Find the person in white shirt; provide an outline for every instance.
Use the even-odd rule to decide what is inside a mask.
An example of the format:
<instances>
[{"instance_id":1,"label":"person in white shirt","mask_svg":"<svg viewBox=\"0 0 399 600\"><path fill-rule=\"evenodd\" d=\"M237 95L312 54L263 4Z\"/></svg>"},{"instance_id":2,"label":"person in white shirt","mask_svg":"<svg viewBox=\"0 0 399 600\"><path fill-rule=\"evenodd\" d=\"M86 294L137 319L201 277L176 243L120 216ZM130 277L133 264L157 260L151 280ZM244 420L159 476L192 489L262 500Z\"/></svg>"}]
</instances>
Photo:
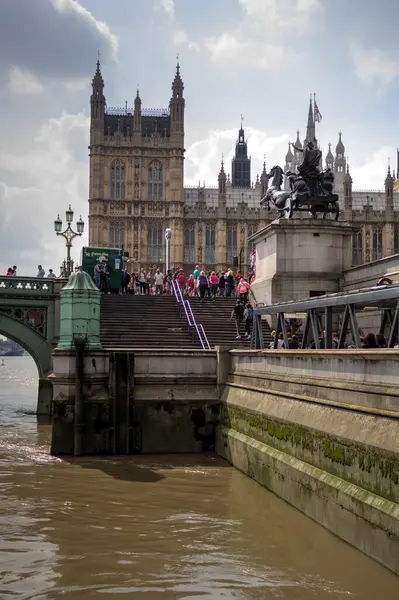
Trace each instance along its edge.
<instances>
[{"instance_id":1,"label":"person in white shirt","mask_svg":"<svg viewBox=\"0 0 399 600\"><path fill-rule=\"evenodd\" d=\"M158 269L157 268L154 279L155 281L155 291L157 295L162 295L164 290L164 274Z\"/></svg>"}]
</instances>

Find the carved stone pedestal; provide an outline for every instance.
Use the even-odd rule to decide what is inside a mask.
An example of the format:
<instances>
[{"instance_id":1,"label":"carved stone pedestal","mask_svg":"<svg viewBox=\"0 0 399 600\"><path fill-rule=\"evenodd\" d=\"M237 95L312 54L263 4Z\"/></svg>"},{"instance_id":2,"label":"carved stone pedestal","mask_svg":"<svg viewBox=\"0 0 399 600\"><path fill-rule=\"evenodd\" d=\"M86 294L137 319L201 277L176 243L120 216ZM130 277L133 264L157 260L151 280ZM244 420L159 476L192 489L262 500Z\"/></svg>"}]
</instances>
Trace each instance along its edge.
<instances>
[{"instance_id":1,"label":"carved stone pedestal","mask_svg":"<svg viewBox=\"0 0 399 600\"><path fill-rule=\"evenodd\" d=\"M299 300L326 293L339 292L343 272L351 266L352 251L351 236L353 228L347 223L316 219L293 219L289 220L277 220L254 234L251 238L256 248L256 278L251 288L258 303L271 304L293 300Z\"/></svg>"}]
</instances>

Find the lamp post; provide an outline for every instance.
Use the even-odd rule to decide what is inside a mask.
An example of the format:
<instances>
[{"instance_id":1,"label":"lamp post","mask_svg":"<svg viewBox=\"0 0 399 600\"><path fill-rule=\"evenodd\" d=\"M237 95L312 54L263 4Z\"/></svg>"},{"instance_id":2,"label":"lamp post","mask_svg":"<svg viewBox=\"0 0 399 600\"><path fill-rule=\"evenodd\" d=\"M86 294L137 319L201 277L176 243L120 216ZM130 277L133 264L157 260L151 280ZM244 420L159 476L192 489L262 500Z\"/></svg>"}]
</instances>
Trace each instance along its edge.
<instances>
[{"instance_id":1,"label":"lamp post","mask_svg":"<svg viewBox=\"0 0 399 600\"><path fill-rule=\"evenodd\" d=\"M166 248L166 271L167 273L170 268L170 243L172 231L170 228L166 228L165 232Z\"/></svg>"},{"instance_id":2,"label":"lamp post","mask_svg":"<svg viewBox=\"0 0 399 600\"><path fill-rule=\"evenodd\" d=\"M241 275L243 275L242 270L242 265L243 259L244 249L242 246L239 253L239 271Z\"/></svg>"},{"instance_id":3,"label":"lamp post","mask_svg":"<svg viewBox=\"0 0 399 600\"><path fill-rule=\"evenodd\" d=\"M56 220L54 222L54 228L57 236L61 235L65 239L66 243L67 253L66 261L63 262L64 266L65 274L68 278L71 274L73 269L73 261L71 258L71 252L72 242L75 237L81 236L84 230L84 223L80 215L79 219L76 223L77 230L76 232L72 229L71 224L73 220L74 213L69 204L69 208L66 211L66 218L67 226L65 230L61 232L62 226L62 221L58 215Z\"/></svg>"}]
</instances>

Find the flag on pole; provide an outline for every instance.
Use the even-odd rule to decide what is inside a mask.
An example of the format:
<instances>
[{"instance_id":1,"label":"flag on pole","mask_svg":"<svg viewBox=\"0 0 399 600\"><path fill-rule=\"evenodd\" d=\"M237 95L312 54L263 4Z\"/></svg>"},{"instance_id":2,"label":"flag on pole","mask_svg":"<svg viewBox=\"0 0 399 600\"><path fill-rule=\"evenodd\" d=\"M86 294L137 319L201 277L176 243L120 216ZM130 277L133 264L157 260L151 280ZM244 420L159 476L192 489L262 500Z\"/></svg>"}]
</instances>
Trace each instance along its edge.
<instances>
[{"instance_id":1,"label":"flag on pole","mask_svg":"<svg viewBox=\"0 0 399 600\"><path fill-rule=\"evenodd\" d=\"M322 114L321 114L317 104L316 101L315 94L314 96L314 114L315 122L320 123L322 119Z\"/></svg>"}]
</instances>

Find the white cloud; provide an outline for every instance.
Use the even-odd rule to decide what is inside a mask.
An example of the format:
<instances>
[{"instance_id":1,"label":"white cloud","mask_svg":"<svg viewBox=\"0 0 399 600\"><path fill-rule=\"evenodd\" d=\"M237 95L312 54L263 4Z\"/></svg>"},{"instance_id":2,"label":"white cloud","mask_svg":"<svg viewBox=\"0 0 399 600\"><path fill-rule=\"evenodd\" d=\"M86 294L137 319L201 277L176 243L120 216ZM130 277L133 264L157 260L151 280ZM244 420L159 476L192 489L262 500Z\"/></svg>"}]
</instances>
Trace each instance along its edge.
<instances>
[{"instance_id":1,"label":"white cloud","mask_svg":"<svg viewBox=\"0 0 399 600\"><path fill-rule=\"evenodd\" d=\"M377 82L383 84L389 84L394 79L399 76L399 61L389 55L381 49L363 46L360 42L352 42L350 46L350 52L356 74L359 79L367 83Z\"/></svg>"},{"instance_id":2,"label":"white cloud","mask_svg":"<svg viewBox=\"0 0 399 600\"><path fill-rule=\"evenodd\" d=\"M233 158L238 133L238 129L229 129L225 130L209 130L207 137L195 142L188 147L185 154L185 185L197 185L200 180L210 186L216 186L222 155L224 155L225 167L226 172L230 172L231 159ZM270 137L263 131L249 127L245 131L251 156L251 172L252 180L256 181L256 175L261 172L265 154L268 167L277 164L282 164L286 153L289 137L286 133L275 137Z\"/></svg>"},{"instance_id":3,"label":"white cloud","mask_svg":"<svg viewBox=\"0 0 399 600\"><path fill-rule=\"evenodd\" d=\"M172 21L175 17L175 4L174 0L156 0L154 7L155 10L161 10L166 13L166 14Z\"/></svg>"},{"instance_id":4,"label":"white cloud","mask_svg":"<svg viewBox=\"0 0 399 600\"><path fill-rule=\"evenodd\" d=\"M15 67L9 70L7 88L10 93L17 95L34 95L43 93L44 89L44 86L36 76L28 70Z\"/></svg>"},{"instance_id":5,"label":"white cloud","mask_svg":"<svg viewBox=\"0 0 399 600\"><path fill-rule=\"evenodd\" d=\"M295 27L297 33L304 33L304 31L314 17L315 12L321 7L321 0L239 0L239 3L245 15L251 19L258 21L258 25L269 30Z\"/></svg>"},{"instance_id":6,"label":"white cloud","mask_svg":"<svg viewBox=\"0 0 399 600\"><path fill-rule=\"evenodd\" d=\"M172 38L173 43L177 46L186 46L190 50L194 50L198 52L200 48L198 43L191 41L187 33L182 29L173 31Z\"/></svg>"},{"instance_id":7,"label":"white cloud","mask_svg":"<svg viewBox=\"0 0 399 600\"><path fill-rule=\"evenodd\" d=\"M217 36L207 38L204 43L211 55L213 61L224 67L233 62L235 70L241 68L247 70L249 66L270 71L274 71L295 66L301 59L301 54L298 50L291 47L287 33L294 30L296 37L303 35L315 20L317 11L321 8L321 0L238 0L243 13L243 18L240 25L236 30L224 32Z\"/></svg>"},{"instance_id":8,"label":"white cloud","mask_svg":"<svg viewBox=\"0 0 399 600\"><path fill-rule=\"evenodd\" d=\"M396 157L396 152L394 148L390 146L383 146L377 150L371 155L367 157L365 162L360 166L354 165L351 169L351 173L353 181L353 189L374 190L380 190L384 189L384 181L387 173L388 161L394 157Z\"/></svg>"},{"instance_id":9,"label":"white cloud","mask_svg":"<svg viewBox=\"0 0 399 600\"><path fill-rule=\"evenodd\" d=\"M90 78L82 77L83 78L78 78L69 80L65 82L64 81L64 86L67 91L71 93L79 92L84 90L89 89L90 83Z\"/></svg>"},{"instance_id":10,"label":"white cloud","mask_svg":"<svg viewBox=\"0 0 399 600\"><path fill-rule=\"evenodd\" d=\"M107 23L97 20L92 13L83 7L78 0L51 0L52 3L55 9L60 12L66 12L75 13L84 20L85 20L88 25L96 29L99 34L101 35L110 46L113 57L116 58L119 47L119 39L111 30Z\"/></svg>"},{"instance_id":11,"label":"white cloud","mask_svg":"<svg viewBox=\"0 0 399 600\"><path fill-rule=\"evenodd\" d=\"M0 273L4 271L10 264L17 264L21 275L34 275L37 264L43 264L46 270L52 267L56 273L65 255L65 248L61 239L56 239L53 227L53 222L58 213L63 219L65 210L71 203L77 219L81 212L87 228L88 168L86 159L78 157L82 148L87 147L89 122L86 116L79 114L63 114L57 119L51 118L42 126L29 151L13 154L4 151L0 156L0 163L5 174L0 184L0 211L4 218L0 222L0 237L2 241L2 252L0 258ZM76 240L73 250L73 256L79 261L79 248L83 241Z\"/></svg>"}]
</instances>

